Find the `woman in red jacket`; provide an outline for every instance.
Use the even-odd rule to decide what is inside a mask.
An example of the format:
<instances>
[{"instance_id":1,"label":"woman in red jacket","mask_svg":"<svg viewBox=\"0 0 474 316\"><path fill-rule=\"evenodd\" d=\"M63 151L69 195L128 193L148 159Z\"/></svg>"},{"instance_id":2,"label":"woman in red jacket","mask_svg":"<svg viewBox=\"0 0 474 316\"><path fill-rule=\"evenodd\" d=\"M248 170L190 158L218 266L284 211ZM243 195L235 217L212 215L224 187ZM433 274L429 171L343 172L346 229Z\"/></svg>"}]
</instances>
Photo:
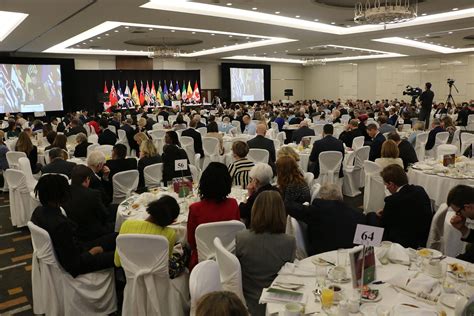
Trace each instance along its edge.
<instances>
[{"instance_id":1,"label":"woman in red jacket","mask_svg":"<svg viewBox=\"0 0 474 316\"><path fill-rule=\"evenodd\" d=\"M224 164L212 161L204 171L201 177L199 187L199 194L202 201L190 204L187 227L187 238L192 251L190 263L191 270L198 262L195 234L195 230L200 224L214 222L234 220L240 220L240 212L236 199L227 197L231 191L232 180L226 166Z\"/></svg>"}]
</instances>

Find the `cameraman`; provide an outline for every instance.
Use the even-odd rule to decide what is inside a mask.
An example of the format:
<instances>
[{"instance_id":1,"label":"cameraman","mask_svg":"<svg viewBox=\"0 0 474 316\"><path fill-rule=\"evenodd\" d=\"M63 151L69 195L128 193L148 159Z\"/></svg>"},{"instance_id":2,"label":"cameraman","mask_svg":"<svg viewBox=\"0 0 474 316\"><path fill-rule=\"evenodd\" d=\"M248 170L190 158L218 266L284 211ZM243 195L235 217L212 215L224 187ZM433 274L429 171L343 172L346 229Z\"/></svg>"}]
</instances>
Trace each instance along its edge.
<instances>
[{"instance_id":1,"label":"cameraman","mask_svg":"<svg viewBox=\"0 0 474 316\"><path fill-rule=\"evenodd\" d=\"M429 129L429 125L430 113L431 113L434 96L434 93L430 90L432 85L428 81L425 85L425 91L420 95L419 99L421 103L421 109L418 117L420 121L424 121L425 123L425 129Z\"/></svg>"}]
</instances>

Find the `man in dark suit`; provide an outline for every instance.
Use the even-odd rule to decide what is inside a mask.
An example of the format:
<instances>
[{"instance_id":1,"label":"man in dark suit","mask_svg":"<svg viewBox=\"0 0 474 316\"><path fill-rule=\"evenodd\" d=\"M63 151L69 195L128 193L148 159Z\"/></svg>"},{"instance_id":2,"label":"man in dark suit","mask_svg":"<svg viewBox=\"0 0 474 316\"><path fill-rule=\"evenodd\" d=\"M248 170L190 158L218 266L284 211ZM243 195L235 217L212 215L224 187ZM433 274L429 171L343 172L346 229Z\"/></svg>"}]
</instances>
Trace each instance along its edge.
<instances>
[{"instance_id":1,"label":"man in dark suit","mask_svg":"<svg viewBox=\"0 0 474 316\"><path fill-rule=\"evenodd\" d=\"M474 232L466 226L466 218L474 219L474 189L472 186L462 185L458 185L449 192L447 199L447 204L452 210L456 212L456 215L452 217L450 221L452 226L461 232L462 240L472 244L474 241ZM470 245L465 253L458 256L457 258L463 260L474 263L474 249L473 245Z\"/></svg>"},{"instance_id":2,"label":"man in dark suit","mask_svg":"<svg viewBox=\"0 0 474 316\"><path fill-rule=\"evenodd\" d=\"M446 115L448 114L448 112L447 108L446 108L444 103L440 103L437 107L437 108L433 116L433 118L441 118Z\"/></svg>"},{"instance_id":3,"label":"man in dark suit","mask_svg":"<svg viewBox=\"0 0 474 316\"><path fill-rule=\"evenodd\" d=\"M160 112L157 115L157 121L159 121L158 118L158 116L162 116L164 120L164 121L168 121L169 114L166 110L166 108L161 108Z\"/></svg>"},{"instance_id":4,"label":"man in dark suit","mask_svg":"<svg viewBox=\"0 0 474 316\"><path fill-rule=\"evenodd\" d=\"M418 117L419 121L424 121L425 123L425 129L428 129L429 125L430 115L432 108L433 101L434 97L434 93L431 89L432 85L428 81L425 85L425 91L420 95L419 99L421 103L421 108Z\"/></svg>"},{"instance_id":5,"label":"man in dark suit","mask_svg":"<svg viewBox=\"0 0 474 316\"><path fill-rule=\"evenodd\" d=\"M70 124L68 128L64 133L64 135L68 137L80 133L88 134L84 128L81 123L78 119L73 119Z\"/></svg>"},{"instance_id":6,"label":"man in dark suit","mask_svg":"<svg viewBox=\"0 0 474 316\"><path fill-rule=\"evenodd\" d=\"M98 143L101 145L115 145L116 141L117 141L117 137L115 133L108 129L108 121L104 118L102 118L99 123L101 131L100 135L98 137Z\"/></svg>"},{"instance_id":7,"label":"man in dark suit","mask_svg":"<svg viewBox=\"0 0 474 316\"><path fill-rule=\"evenodd\" d=\"M404 165L404 169L407 170L408 166L417 162L418 162L418 158L417 157L416 152L411 144L406 140L401 140L401 139L398 133L394 132L393 132L389 134L387 139L392 140L398 145L399 151L399 156L402 160Z\"/></svg>"},{"instance_id":8,"label":"man in dark suit","mask_svg":"<svg viewBox=\"0 0 474 316\"><path fill-rule=\"evenodd\" d=\"M342 153L342 161L344 161L344 147L343 142L333 137L333 125L329 124L325 124L323 128L323 138L314 142L312 150L310 155L309 160L314 166L312 169L312 171L316 178L318 178L320 173L319 159L319 155L323 152L328 151L338 151ZM342 162L340 167L339 177L343 177L343 173ZM311 166L307 169L311 170Z\"/></svg>"},{"instance_id":9,"label":"man in dark suit","mask_svg":"<svg viewBox=\"0 0 474 316\"><path fill-rule=\"evenodd\" d=\"M108 177L109 181L112 182L113 177L116 173L124 171L137 169L137 160L134 158L126 158L127 150L126 146L122 144L116 144L113 148L112 155L112 159L107 161L106 164L110 171Z\"/></svg>"},{"instance_id":10,"label":"man in dark suit","mask_svg":"<svg viewBox=\"0 0 474 316\"><path fill-rule=\"evenodd\" d=\"M100 151L92 151L87 158L87 166L93 171L93 175L90 179L89 188L94 189L100 192L102 197L102 200L105 205L109 205L112 200L112 196L107 191L108 182L104 179L108 177L110 170L105 164L106 160L104 153Z\"/></svg>"},{"instance_id":11,"label":"man in dark suit","mask_svg":"<svg viewBox=\"0 0 474 316\"><path fill-rule=\"evenodd\" d=\"M105 206L102 201L101 193L99 191L89 188L91 179L94 175L92 170L86 166L82 165L78 165L73 168L71 179L70 197L68 201L64 206L68 218L77 224L76 234L81 241L85 242L94 240L106 234L113 232L113 223L108 223L107 221L109 214Z\"/></svg>"},{"instance_id":12,"label":"man in dark suit","mask_svg":"<svg viewBox=\"0 0 474 316\"><path fill-rule=\"evenodd\" d=\"M446 131L441 127L441 123L440 120L436 118L437 119L433 119L432 125L432 129L429 131L427 142L424 149L429 150L433 149L434 146L436 141L436 134Z\"/></svg>"},{"instance_id":13,"label":"man in dark suit","mask_svg":"<svg viewBox=\"0 0 474 316\"><path fill-rule=\"evenodd\" d=\"M197 128L206 127L206 124L205 124L201 122L201 117L202 119L201 115L197 114L196 113L193 117L193 121L195 119L198 121L196 126L196 130Z\"/></svg>"},{"instance_id":14,"label":"man in dark suit","mask_svg":"<svg viewBox=\"0 0 474 316\"><path fill-rule=\"evenodd\" d=\"M321 187L319 194L320 198L315 199L312 204L308 206L302 205L293 201L287 201L285 204L288 214L298 220L304 222L307 226L308 245L307 250L309 256L342 248L352 248L354 236L357 224L365 224L365 215L359 210L353 209L344 203L341 190L335 184L326 184Z\"/></svg>"},{"instance_id":15,"label":"man in dark suit","mask_svg":"<svg viewBox=\"0 0 474 316\"><path fill-rule=\"evenodd\" d=\"M376 161L374 160L381 157L381 151L382 145L385 141L386 140L384 136L378 131L378 128L376 124L372 123L367 126L367 132L369 136L372 140L370 144L370 148L369 159L371 161Z\"/></svg>"},{"instance_id":16,"label":"man in dark suit","mask_svg":"<svg viewBox=\"0 0 474 316\"><path fill-rule=\"evenodd\" d=\"M183 131L181 135L184 136L192 137L194 141L194 152L200 154L202 158L204 155L201 134L196 130L198 122L198 118L194 117L189 124L190 128L187 129Z\"/></svg>"},{"instance_id":17,"label":"man in dark suit","mask_svg":"<svg viewBox=\"0 0 474 316\"><path fill-rule=\"evenodd\" d=\"M93 143L89 143L86 134L82 133L80 133L76 135L76 140L77 144L74 150L74 157L84 158L87 157L87 148Z\"/></svg>"},{"instance_id":18,"label":"man in dark suit","mask_svg":"<svg viewBox=\"0 0 474 316\"><path fill-rule=\"evenodd\" d=\"M301 142L302 138L306 137L307 136L315 136L315 134L314 130L308 127L308 122L304 120L299 124L299 128L293 132L292 138L292 142L298 144Z\"/></svg>"},{"instance_id":19,"label":"man in dark suit","mask_svg":"<svg viewBox=\"0 0 474 316\"><path fill-rule=\"evenodd\" d=\"M256 132L257 135L252 139L246 142L248 143L249 148L266 149L269 153L269 163L270 165L274 165L276 159L274 143L272 140L265 137L267 129L266 124L261 123L257 125Z\"/></svg>"},{"instance_id":20,"label":"man in dark suit","mask_svg":"<svg viewBox=\"0 0 474 316\"><path fill-rule=\"evenodd\" d=\"M396 114L396 110L393 108L392 107L389 111L389 116L387 122L389 124L396 127L398 123L398 115Z\"/></svg>"},{"instance_id":21,"label":"man in dark suit","mask_svg":"<svg viewBox=\"0 0 474 316\"><path fill-rule=\"evenodd\" d=\"M41 170L42 174L51 173L57 173L66 175L69 178L71 178L72 169L77 165L72 162L65 161L63 157L67 154L62 149L55 147L57 148L53 148L49 151L50 163L44 166Z\"/></svg>"},{"instance_id":22,"label":"man in dark suit","mask_svg":"<svg viewBox=\"0 0 474 316\"><path fill-rule=\"evenodd\" d=\"M133 124L133 120L131 119L126 119L124 125L120 128L126 132L126 136L130 147L138 152L138 145L134 140L134 135L136 134L136 130L131 126Z\"/></svg>"},{"instance_id":23,"label":"man in dark suit","mask_svg":"<svg viewBox=\"0 0 474 316\"><path fill-rule=\"evenodd\" d=\"M354 119L351 119L348 124L345 131L342 132L339 136L339 140L341 140L348 148L352 148L353 144L353 139L356 137L363 136L363 135L362 131L358 128L359 124L358 120Z\"/></svg>"},{"instance_id":24,"label":"man in dark suit","mask_svg":"<svg viewBox=\"0 0 474 316\"><path fill-rule=\"evenodd\" d=\"M381 173L384 182L387 189L392 195L385 197L385 204L383 210L376 213L371 213L370 217L377 216L378 225L384 228L384 240L395 242L400 244L404 247L409 247L416 249L419 247L425 247L430 229L432 217L432 211L430 199L423 187L408 184L408 179L406 174L402 167L398 165L393 164L384 168Z\"/></svg>"}]
</instances>

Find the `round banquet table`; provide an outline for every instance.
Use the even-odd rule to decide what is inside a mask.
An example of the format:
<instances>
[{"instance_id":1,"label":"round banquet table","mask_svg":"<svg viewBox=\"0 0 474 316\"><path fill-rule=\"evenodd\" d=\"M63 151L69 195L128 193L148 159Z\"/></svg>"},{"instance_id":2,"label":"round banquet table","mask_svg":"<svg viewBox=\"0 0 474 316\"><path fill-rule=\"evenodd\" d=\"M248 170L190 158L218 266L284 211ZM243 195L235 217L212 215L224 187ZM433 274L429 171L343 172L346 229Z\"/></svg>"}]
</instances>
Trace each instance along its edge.
<instances>
[{"instance_id":1,"label":"round banquet table","mask_svg":"<svg viewBox=\"0 0 474 316\"><path fill-rule=\"evenodd\" d=\"M474 178L469 178L463 179L446 176L435 174L428 174L420 170L416 170L409 167L408 174L409 183L421 186L424 188L430 198L435 201L435 205L438 206L447 201L447 197L450 190L457 185L462 184L472 186L474 186Z\"/></svg>"},{"instance_id":2,"label":"round banquet table","mask_svg":"<svg viewBox=\"0 0 474 316\"><path fill-rule=\"evenodd\" d=\"M429 304L398 291L386 281L395 276L409 271L409 266L400 264L390 263L383 265L377 262L376 271L376 281L382 281L382 284L374 285L370 285L370 289L378 289L382 299L374 304L387 306L391 309L395 306L402 304L409 304L436 311L440 308L445 311L447 316L454 315L454 310L445 306L438 302L436 305ZM319 257L330 262L336 262L337 251L332 251L306 258L298 262L295 261L295 271L294 275L282 273L283 269L280 272L288 282L300 283L305 285L296 291L305 293L307 302L305 305L305 315L325 315L321 308L319 301L315 301L315 297L312 292L316 287L316 267L312 260ZM266 310L266 315L284 315L285 303L275 303L267 303ZM472 283L458 282L453 278L448 275L449 282L453 283L455 288L463 291L464 293L469 292L474 296L474 287ZM354 291L351 280L346 283L337 283L326 280L326 284L335 284L342 288L344 299L350 299ZM459 263L472 271L474 265L448 256L441 264ZM351 278L351 269L348 263L345 267L348 276ZM359 312L357 313L350 313L350 315L366 315ZM441 287L441 293L445 292ZM423 271L419 274L425 274ZM310 273L314 270L314 274ZM440 282L444 279L440 278ZM275 286L273 281L272 286Z\"/></svg>"}]
</instances>

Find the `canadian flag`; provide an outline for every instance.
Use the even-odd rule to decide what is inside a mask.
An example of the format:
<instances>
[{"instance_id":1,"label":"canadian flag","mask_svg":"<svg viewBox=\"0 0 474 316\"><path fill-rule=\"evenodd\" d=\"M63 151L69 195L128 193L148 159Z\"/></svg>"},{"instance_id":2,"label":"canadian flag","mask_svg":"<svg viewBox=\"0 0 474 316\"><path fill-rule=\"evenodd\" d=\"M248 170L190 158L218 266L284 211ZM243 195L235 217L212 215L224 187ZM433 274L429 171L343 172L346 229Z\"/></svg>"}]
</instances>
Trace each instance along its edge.
<instances>
[{"instance_id":1,"label":"canadian flag","mask_svg":"<svg viewBox=\"0 0 474 316\"><path fill-rule=\"evenodd\" d=\"M105 111L110 112L111 110L111 104L110 100L108 101L103 103L104 109ZM105 81L104 83L104 89L103 91L104 95L108 95L109 93L106 83Z\"/></svg>"},{"instance_id":2,"label":"canadian flag","mask_svg":"<svg viewBox=\"0 0 474 316\"><path fill-rule=\"evenodd\" d=\"M192 98L195 102L200 102L200 94L197 81L196 81L194 86L194 90Z\"/></svg>"}]
</instances>

